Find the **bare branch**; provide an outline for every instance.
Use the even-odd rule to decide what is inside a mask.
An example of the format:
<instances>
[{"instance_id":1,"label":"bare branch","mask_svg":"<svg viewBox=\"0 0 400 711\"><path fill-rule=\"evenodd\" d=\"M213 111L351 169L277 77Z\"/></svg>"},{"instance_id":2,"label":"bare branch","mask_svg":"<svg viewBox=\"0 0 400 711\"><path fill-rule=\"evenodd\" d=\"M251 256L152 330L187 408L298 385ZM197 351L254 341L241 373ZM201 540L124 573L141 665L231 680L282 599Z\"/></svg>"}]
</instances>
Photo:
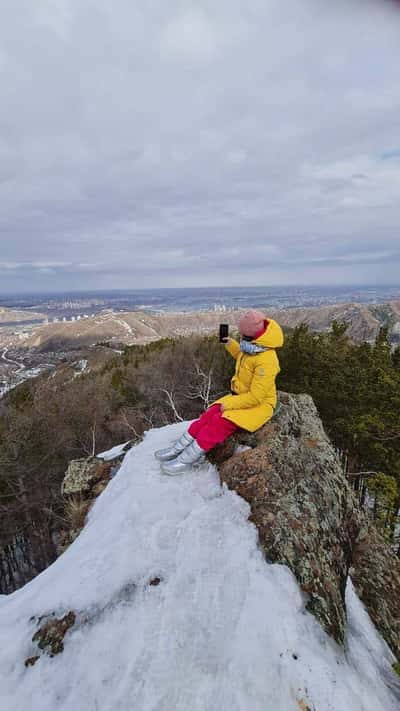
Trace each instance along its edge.
<instances>
[{"instance_id":1,"label":"bare branch","mask_svg":"<svg viewBox=\"0 0 400 711\"><path fill-rule=\"evenodd\" d=\"M95 416L94 423L92 429L92 449L91 456L93 457L95 456L96 446L96 418Z\"/></svg>"},{"instance_id":2,"label":"bare branch","mask_svg":"<svg viewBox=\"0 0 400 711\"><path fill-rule=\"evenodd\" d=\"M179 414L176 408L176 406L173 397L173 393L164 388L161 388L160 391L165 393L167 397L167 401L171 408L175 417L176 421L183 421L183 419Z\"/></svg>"},{"instance_id":3,"label":"bare branch","mask_svg":"<svg viewBox=\"0 0 400 711\"><path fill-rule=\"evenodd\" d=\"M369 477L376 476L378 473L374 471L360 471L358 472L349 472L345 475L349 478L365 477Z\"/></svg>"},{"instance_id":4,"label":"bare branch","mask_svg":"<svg viewBox=\"0 0 400 711\"><path fill-rule=\"evenodd\" d=\"M188 399L200 399L205 409L209 407L211 403L210 395L212 386L213 369L211 367L208 372L204 372L196 359L194 359L194 364L196 376L196 382L190 385L185 396Z\"/></svg>"},{"instance_id":5,"label":"bare branch","mask_svg":"<svg viewBox=\"0 0 400 711\"><path fill-rule=\"evenodd\" d=\"M141 439L141 434L140 436L136 429L128 420L125 410L121 410L121 416L124 423L133 433L135 437L139 440Z\"/></svg>"}]
</instances>

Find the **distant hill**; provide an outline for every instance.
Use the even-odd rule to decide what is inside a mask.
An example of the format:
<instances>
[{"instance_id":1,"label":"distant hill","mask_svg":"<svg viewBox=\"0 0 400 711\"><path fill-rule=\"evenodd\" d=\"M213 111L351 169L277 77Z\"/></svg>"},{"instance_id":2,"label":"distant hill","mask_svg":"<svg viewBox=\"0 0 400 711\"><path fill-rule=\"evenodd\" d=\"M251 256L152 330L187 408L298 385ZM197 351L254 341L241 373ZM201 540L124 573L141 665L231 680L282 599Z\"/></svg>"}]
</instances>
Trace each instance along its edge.
<instances>
[{"instance_id":1,"label":"distant hill","mask_svg":"<svg viewBox=\"0 0 400 711\"><path fill-rule=\"evenodd\" d=\"M308 324L312 330L325 331L331 327L332 321L344 322L349 324L348 331L349 336L355 341L374 341L381 327L387 325L389 329L393 343L400 342L400 301L393 301L385 304L343 304L328 306L289 309L287 310L270 310L270 314L279 320L282 325L293 328L304 322Z\"/></svg>"},{"instance_id":2,"label":"distant hill","mask_svg":"<svg viewBox=\"0 0 400 711\"><path fill-rule=\"evenodd\" d=\"M34 322L40 320L45 320L46 316L41 313L32 312L27 310L18 310L5 307L0 307L0 327L5 324L18 323L24 322L25 323Z\"/></svg>"},{"instance_id":3,"label":"distant hill","mask_svg":"<svg viewBox=\"0 0 400 711\"><path fill-rule=\"evenodd\" d=\"M157 314L141 311L121 312L105 311L95 316L77 321L52 323L47 325L40 325L23 338L19 337L18 348L36 349L46 352L89 346L103 341L127 344L143 344L164 337L175 337L192 333L207 334L216 331L220 322L229 323L232 329L236 329L242 310L228 310L222 313L214 312L168 312ZM337 304L329 306L277 309L265 307L266 314L276 319L284 326L293 328L302 323L308 323L311 329L324 332L330 328L333 320L349 323L348 335L356 341L373 341L383 325L388 325L393 344L400 342L400 301L393 301L385 304L372 305L360 304Z\"/></svg>"}]
</instances>

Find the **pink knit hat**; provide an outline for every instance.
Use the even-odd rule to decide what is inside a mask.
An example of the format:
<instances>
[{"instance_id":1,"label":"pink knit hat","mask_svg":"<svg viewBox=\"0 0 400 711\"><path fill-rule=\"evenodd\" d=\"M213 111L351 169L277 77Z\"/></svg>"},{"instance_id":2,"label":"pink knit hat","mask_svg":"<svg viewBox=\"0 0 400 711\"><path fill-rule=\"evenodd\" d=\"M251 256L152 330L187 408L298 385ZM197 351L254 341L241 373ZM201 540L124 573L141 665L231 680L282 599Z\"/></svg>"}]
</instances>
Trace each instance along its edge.
<instances>
[{"instance_id":1,"label":"pink knit hat","mask_svg":"<svg viewBox=\"0 0 400 711\"><path fill-rule=\"evenodd\" d=\"M242 315L239 320L238 326L240 334L246 336L250 336L255 337L263 330L266 319L265 315L259 311L255 310L249 310Z\"/></svg>"}]
</instances>

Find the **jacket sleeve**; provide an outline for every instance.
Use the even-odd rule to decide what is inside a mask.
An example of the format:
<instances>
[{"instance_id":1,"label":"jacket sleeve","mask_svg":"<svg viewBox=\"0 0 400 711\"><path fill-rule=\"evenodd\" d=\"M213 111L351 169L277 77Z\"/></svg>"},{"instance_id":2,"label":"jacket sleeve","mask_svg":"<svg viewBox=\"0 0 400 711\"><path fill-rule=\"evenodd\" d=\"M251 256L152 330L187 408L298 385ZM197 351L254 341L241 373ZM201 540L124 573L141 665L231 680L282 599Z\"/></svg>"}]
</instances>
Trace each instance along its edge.
<instances>
[{"instance_id":1,"label":"jacket sleeve","mask_svg":"<svg viewBox=\"0 0 400 711\"><path fill-rule=\"evenodd\" d=\"M270 366L268 369L263 366L256 366L249 391L238 395L228 395L221 399L225 410L238 409L244 409L254 407L260 405L263 400L270 394L274 386L275 379L279 371L278 367Z\"/></svg>"},{"instance_id":2,"label":"jacket sleeve","mask_svg":"<svg viewBox=\"0 0 400 711\"><path fill-rule=\"evenodd\" d=\"M239 343L235 340L231 338L225 345L226 350L230 353L235 360L236 360L240 352L240 347Z\"/></svg>"}]
</instances>

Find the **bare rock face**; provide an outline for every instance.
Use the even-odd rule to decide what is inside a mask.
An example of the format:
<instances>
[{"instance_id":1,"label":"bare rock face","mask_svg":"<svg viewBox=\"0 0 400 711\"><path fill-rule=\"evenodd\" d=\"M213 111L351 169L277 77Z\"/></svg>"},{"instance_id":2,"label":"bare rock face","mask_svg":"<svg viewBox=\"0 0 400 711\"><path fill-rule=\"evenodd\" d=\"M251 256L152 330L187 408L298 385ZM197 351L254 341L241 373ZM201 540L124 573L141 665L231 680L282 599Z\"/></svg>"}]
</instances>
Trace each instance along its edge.
<instances>
[{"instance_id":1,"label":"bare rock face","mask_svg":"<svg viewBox=\"0 0 400 711\"><path fill-rule=\"evenodd\" d=\"M248 501L251 508L251 519L258 528L260 543L270 561L286 564L292 570L304 592L308 594L307 608L315 615L326 631L339 643L343 643L346 619L345 602L345 587L351 563L358 564L354 558L355 548L361 538L369 539L366 516L359 509L352 491L345 478L333 447L324 431L315 406L310 396L280 393L282 407L278 415L253 435L237 435L233 450L238 442L250 445L251 449L232 454L232 442L225 444L225 450L214 453L215 461L226 459L219 467L222 481Z\"/></svg>"}]
</instances>

